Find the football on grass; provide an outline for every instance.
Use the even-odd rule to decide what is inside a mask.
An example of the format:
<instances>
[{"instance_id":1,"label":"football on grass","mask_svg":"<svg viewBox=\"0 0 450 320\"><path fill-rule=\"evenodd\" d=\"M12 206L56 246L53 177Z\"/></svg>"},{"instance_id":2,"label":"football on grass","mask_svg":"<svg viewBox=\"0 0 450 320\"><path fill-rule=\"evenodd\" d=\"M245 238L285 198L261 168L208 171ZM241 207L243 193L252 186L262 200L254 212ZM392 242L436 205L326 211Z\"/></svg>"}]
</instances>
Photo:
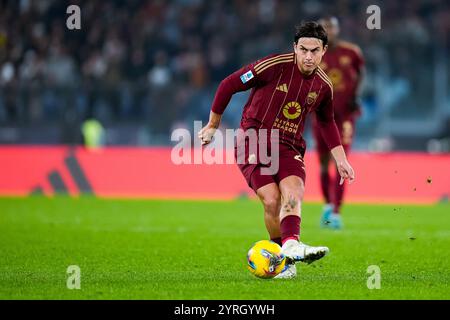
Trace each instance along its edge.
<instances>
[{"instance_id":1,"label":"football on grass","mask_svg":"<svg viewBox=\"0 0 450 320\"><path fill-rule=\"evenodd\" d=\"M281 247L276 243L272 241L266 240L262 240L255 243L250 249L247 254L248 268L251 273L257 277L260 278L266 279L275 277L277 275L284 269L286 261L285 257L282 253Z\"/></svg>"}]
</instances>

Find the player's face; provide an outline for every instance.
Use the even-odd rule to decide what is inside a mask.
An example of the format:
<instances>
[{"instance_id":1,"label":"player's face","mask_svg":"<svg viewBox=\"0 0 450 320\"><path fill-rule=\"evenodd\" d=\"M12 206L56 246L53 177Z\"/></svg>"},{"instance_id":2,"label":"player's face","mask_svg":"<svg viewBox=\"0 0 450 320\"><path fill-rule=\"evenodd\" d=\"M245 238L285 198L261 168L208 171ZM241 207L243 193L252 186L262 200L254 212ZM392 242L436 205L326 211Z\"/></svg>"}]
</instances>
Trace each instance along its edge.
<instances>
[{"instance_id":1,"label":"player's face","mask_svg":"<svg viewBox=\"0 0 450 320\"><path fill-rule=\"evenodd\" d=\"M297 64L300 70L304 74L309 75L318 67L325 52L327 47L323 47L322 40L315 38L308 38L299 38L297 44L294 43L294 49L296 56L297 60Z\"/></svg>"}]
</instances>

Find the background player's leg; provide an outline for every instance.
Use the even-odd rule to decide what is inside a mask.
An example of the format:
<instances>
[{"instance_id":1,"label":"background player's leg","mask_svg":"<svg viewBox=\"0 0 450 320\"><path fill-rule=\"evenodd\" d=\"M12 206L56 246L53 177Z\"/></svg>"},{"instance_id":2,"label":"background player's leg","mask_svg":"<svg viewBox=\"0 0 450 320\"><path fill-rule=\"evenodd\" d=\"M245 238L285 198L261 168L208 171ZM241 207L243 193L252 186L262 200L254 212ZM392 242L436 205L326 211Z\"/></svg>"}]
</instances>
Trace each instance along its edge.
<instances>
[{"instance_id":1,"label":"background player's leg","mask_svg":"<svg viewBox=\"0 0 450 320\"><path fill-rule=\"evenodd\" d=\"M335 178L333 184L334 184L333 193L333 211L329 218L329 227L333 229L341 229L343 226L342 218L340 212L341 207L343 202L344 195L346 187L345 183L341 185L340 184L339 174L336 168L336 173ZM349 150L350 149L348 145L343 145L345 151L348 156Z\"/></svg>"},{"instance_id":2,"label":"background player's leg","mask_svg":"<svg viewBox=\"0 0 450 320\"><path fill-rule=\"evenodd\" d=\"M329 169L329 163L331 159L331 156L329 152L322 154L319 155L320 165L320 176L321 190L326 204L330 204L331 203L330 192L330 177L328 167Z\"/></svg>"},{"instance_id":3,"label":"background player's leg","mask_svg":"<svg viewBox=\"0 0 450 320\"><path fill-rule=\"evenodd\" d=\"M320 182L322 194L324 198L326 204L331 204L330 193L330 177L328 168L331 157L327 144L323 138L315 119L313 126L313 133L316 144L316 150L319 158L320 168Z\"/></svg>"},{"instance_id":4,"label":"background player's leg","mask_svg":"<svg viewBox=\"0 0 450 320\"><path fill-rule=\"evenodd\" d=\"M336 169L336 177L333 183L334 186L333 191L333 212L330 217L330 227L336 229L341 229L343 225L342 222L342 218L340 215L340 211L343 200L346 187L345 184L340 185L339 173ZM339 130L341 134L341 139L343 147L347 156L349 155L354 131L353 128L353 120L348 120L341 123L337 123Z\"/></svg>"},{"instance_id":5,"label":"background player's leg","mask_svg":"<svg viewBox=\"0 0 450 320\"><path fill-rule=\"evenodd\" d=\"M320 181L322 194L325 200L325 204L322 210L320 225L323 227L328 227L330 222L330 216L333 210L333 205L331 204L332 200L330 194L330 182L331 178L329 172L329 163L331 159L331 155L328 150L327 152L323 152L319 154L320 164Z\"/></svg>"},{"instance_id":6,"label":"background player's leg","mask_svg":"<svg viewBox=\"0 0 450 320\"><path fill-rule=\"evenodd\" d=\"M314 135L316 143L316 148L319 159L320 167L320 182L321 190L324 200L325 204L323 208L320 223L321 227L327 227L329 223L329 218L332 212L331 197L330 191L331 179L328 168L331 157L331 155L327 145L323 138L318 126L315 123L314 127Z\"/></svg>"},{"instance_id":7,"label":"background player's leg","mask_svg":"<svg viewBox=\"0 0 450 320\"><path fill-rule=\"evenodd\" d=\"M276 183L271 183L259 188L256 192L264 207L264 220L266 227L271 239L276 242L281 246L280 219L280 214L281 198L279 189Z\"/></svg>"}]
</instances>

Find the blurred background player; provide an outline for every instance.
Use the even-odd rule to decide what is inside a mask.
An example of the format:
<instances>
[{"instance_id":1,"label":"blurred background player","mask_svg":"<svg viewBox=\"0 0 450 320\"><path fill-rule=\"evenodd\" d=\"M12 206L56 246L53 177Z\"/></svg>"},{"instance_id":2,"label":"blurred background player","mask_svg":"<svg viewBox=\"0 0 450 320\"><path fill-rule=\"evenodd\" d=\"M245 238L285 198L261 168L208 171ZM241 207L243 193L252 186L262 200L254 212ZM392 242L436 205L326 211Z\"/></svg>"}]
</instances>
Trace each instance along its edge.
<instances>
[{"instance_id":1,"label":"blurred background player","mask_svg":"<svg viewBox=\"0 0 450 320\"><path fill-rule=\"evenodd\" d=\"M360 113L359 96L360 87L362 82L364 66L364 60L361 51L357 45L338 39L339 29L339 23L337 17L327 17L319 20L319 23L324 27L327 32L329 42L327 51L322 60L321 67L332 81L334 94L333 101L335 121L338 127L342 144L347 155L350 151L355 130L355 122ZM331 159L331 155L324 139L321 134L316 121L313 121L313 131L320 163L320 181L322 193L326 204L323 209L321 220L321 225L328 228L339 229L343 226L340 211L344 196L345 184L340 185L339 177L338 173L333 180L329 172L329 164Z\"/></svg>"}]
</instances>

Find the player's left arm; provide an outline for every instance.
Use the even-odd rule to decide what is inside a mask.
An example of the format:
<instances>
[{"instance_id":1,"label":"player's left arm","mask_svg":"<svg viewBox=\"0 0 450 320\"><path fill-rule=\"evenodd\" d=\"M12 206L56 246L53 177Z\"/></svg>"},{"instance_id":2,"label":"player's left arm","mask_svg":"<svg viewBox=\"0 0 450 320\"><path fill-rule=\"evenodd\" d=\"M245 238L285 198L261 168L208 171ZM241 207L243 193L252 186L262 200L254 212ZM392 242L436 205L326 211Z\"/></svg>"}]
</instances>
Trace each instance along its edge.
<instances>
[{"instance_id":1,"label":"player's left arm","mask_svg":"<svg viewBox=\"0 0 450 320\"><path fill-rule=\"evenodd\" d=\"M338 129L335 123L331 88L316 111L316 117L318 125L325 142L326 142L336 163L337 169L341 177L340 184L343 184L344 180L348 179L351 184L354 181L355 177L354 171L347 158L345 151L342 146Z\"/></svg>"}]
</instances>

